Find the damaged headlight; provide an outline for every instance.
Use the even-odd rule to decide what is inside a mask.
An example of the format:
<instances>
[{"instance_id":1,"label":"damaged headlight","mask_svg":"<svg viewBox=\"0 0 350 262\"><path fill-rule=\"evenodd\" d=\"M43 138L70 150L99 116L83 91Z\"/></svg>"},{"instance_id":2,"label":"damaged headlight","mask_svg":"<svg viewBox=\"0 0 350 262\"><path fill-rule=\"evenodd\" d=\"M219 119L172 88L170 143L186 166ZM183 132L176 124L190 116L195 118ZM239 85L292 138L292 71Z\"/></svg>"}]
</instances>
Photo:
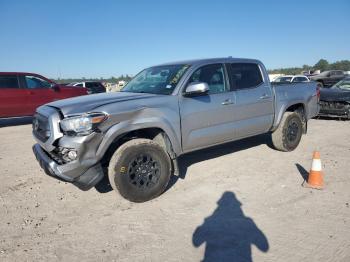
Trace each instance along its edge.
<instances>
[{"instance_id":1,"label":"damaged headlight","mask_svg":"<svg viewBox=\"0 0 350 262\"><path fill-rule=\"evenodd\" d=\"M104 113L91 113L79 116L74 116L66 118L60 121L60 126L61 128L64 132L82 135L87 135L94 131L97 127L97 126L108 118L108 115Z\"/></svg>"}]
</instances>

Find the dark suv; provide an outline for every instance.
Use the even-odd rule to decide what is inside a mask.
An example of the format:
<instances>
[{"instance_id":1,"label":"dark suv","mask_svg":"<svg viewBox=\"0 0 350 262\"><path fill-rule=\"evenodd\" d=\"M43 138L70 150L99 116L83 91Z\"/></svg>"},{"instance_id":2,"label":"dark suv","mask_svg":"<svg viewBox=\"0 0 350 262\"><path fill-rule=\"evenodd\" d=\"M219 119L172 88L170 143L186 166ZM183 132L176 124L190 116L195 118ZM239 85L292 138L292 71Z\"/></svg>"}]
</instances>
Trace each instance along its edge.
<instances>
[{"instance_id":1,"label":"dark suv","mask_svg":"<svg viewBox=\"0 0 350 262\"><path fill-rule=\"evenodd\" d=\"M329 87L335 84L341 80L346 76L343 71L339 70L332 70L328 71L325 71L320 74L313 76L310 77L311 80L316 81L323 87Z\"/></svg>"},{"instance_id":2,"label":"dark suv","mask_svg":"<svg viewBox=\"0 0 350 262\"><path fill-rule=\"evenodd\" d=\"M106 89L102 83L97 81L86 81L84 82L76 82L69 84L69 86L84 87L87 89L88 94L91 94L102 93L106 92Z\"/></svg>"}]
</instances>

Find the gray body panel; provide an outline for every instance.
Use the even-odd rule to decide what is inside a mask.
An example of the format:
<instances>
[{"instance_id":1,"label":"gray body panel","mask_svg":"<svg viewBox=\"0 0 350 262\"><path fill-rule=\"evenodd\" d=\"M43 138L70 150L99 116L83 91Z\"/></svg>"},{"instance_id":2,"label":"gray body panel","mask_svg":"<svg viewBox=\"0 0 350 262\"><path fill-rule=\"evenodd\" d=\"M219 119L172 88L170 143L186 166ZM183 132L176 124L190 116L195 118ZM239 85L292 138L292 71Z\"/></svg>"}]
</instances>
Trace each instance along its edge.
<instances>
[{"instance_id":1,"label":"gray body panel","mask_svg":"<svg viewBox=\"0 0 350 262\"><path fill-rule=\"evenodd\" d=\"M74 180L98 164L112 143L128 132L146 128L158 128L164 131L169 139L175 156L199 149L271 131L278 126L285 111L291 105L300 104L304 106L307 120L317 115L318 111L316 92L316 82L271 86L265 67L260 61L248 59L219 58L213 59L186 61L170 64L187 64L191 66L181 79L171 95L160 95L122 92L99 94L67 99L53 102L36 109L40 114L45 115L49 118L50 126L56 127L46 143L34 136L42 148L49 153L54 149L54 142L57 146L75 148L78 152L78 159L69 163L58 166L61 178L68 176ZM232 90L222 93L193 97L187 97L183 95L188 80L194 71L202 66L219 63L225 64L232 63L254 63L259 65L263 78L263 83L253 88ZM99 126L101 133L94 133L85 137L69 137L60 132L59 127L60 119L68 116L85 114L89 112L106 112L110 117ZM53 114L52 109L56 109Z\"/></svg>"}]
</instances>

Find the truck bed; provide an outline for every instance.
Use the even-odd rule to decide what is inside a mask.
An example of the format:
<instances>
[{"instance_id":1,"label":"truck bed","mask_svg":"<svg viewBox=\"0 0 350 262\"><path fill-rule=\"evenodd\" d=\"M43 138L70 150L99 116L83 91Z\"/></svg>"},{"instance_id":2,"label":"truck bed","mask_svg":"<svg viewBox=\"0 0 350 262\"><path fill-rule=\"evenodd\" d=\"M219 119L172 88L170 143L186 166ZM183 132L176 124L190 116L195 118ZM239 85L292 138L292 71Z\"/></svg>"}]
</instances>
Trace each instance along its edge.
<instances>
[{"instance_id":1,"label":"truck bed","mask_svg":"<svg viewBox=\"0 0 350 262\"><path fill-rule=\"evenodd\" d=\"M291 105L298 104L302 104L306 110L305 115L308 120L318 115L319 109L319 99L317 95L318 91L318 86L316 82L304 82L302 83L271 83L272 88L275 93L275 111L277 115L275 116L274 127L276 127L280 121L286 109Z\"/></svg>"}]
</instances>

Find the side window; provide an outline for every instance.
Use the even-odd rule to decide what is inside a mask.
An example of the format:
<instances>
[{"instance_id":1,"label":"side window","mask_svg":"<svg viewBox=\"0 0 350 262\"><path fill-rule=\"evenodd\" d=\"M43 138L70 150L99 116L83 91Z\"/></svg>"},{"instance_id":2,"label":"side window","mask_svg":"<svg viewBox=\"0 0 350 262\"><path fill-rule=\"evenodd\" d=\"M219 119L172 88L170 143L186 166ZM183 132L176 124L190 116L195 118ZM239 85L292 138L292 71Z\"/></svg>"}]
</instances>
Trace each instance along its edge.
<instances>
[{"instance_id":1,"label":"side window","mask_svg":"<svg viewBox=\"0 0 350 262\"><path fill-rule=\"evenodd\" d=\"M81 83L74 85L78 87L83 87L83 84Z\"/></svg>"},{"instance_id":2,"label":"side window","mask_svg":"<svg viewBox=\"0 0 350 262\"><path fill-rule=\"evenodd\" d=\"M26 82L27 88L31 89L40 88L50 88L51 86L51 84L47 81L38 77L34 76L25 76L25 80Z\"/></svg>"},{"instance_id":3,"label":"side window","mask_svg":"<svg viewBox=\"0 0 350 262\"><path fill-rule=\"evenodd\" d=\"M9 88L19 88L18 80L17 76L13 75L0 75L0 89Z\"/></svg>"},{"instance_id":4,"label":"side window","mask_svg":"<svg viewBox=\"0 0 350 262\"><path fill-rule=\"evenodd\" d=\"M338 76L344 75L343 74L343 72L341 71L337 71L334 73Z\"/></svg>"},{"instance_id":5,"label":"side window","mask_svg":"<svg viewBox=\"0 0 350 262\"><path fill-rule=\"evenodd\" d=\"M264 82L258 65L257 64L249 63L233 63L235 64L231 64L231 68L230 77L232 82L233 88L238 89L243 89L252 88L257 86Z\"/></svg>"},{"instance_id":6,"label":"side window","mask_svg":"<svg viewBox=\"0 0 350 262\"><path fill-rule=\"evenodd\" d=\"M304 77L295 77L293 80L293 82L307 82L307 79Z\"/></svg>"},{"instance_id":7,"label":"side window","mask_svg":"<svg viewBox=\"0 0 350 262\"><path fill-rule=\"evenodd\" d=\"M204 66L196 70L192 75L189 80L188 84L194 82L204 82L208 84L209 88L209 92L210 94L221 93L228 91L228 89L226 86L225 81L224 66L221 64L212 64L214 65L210 65Z\"/></svg>"}]
</instances>

